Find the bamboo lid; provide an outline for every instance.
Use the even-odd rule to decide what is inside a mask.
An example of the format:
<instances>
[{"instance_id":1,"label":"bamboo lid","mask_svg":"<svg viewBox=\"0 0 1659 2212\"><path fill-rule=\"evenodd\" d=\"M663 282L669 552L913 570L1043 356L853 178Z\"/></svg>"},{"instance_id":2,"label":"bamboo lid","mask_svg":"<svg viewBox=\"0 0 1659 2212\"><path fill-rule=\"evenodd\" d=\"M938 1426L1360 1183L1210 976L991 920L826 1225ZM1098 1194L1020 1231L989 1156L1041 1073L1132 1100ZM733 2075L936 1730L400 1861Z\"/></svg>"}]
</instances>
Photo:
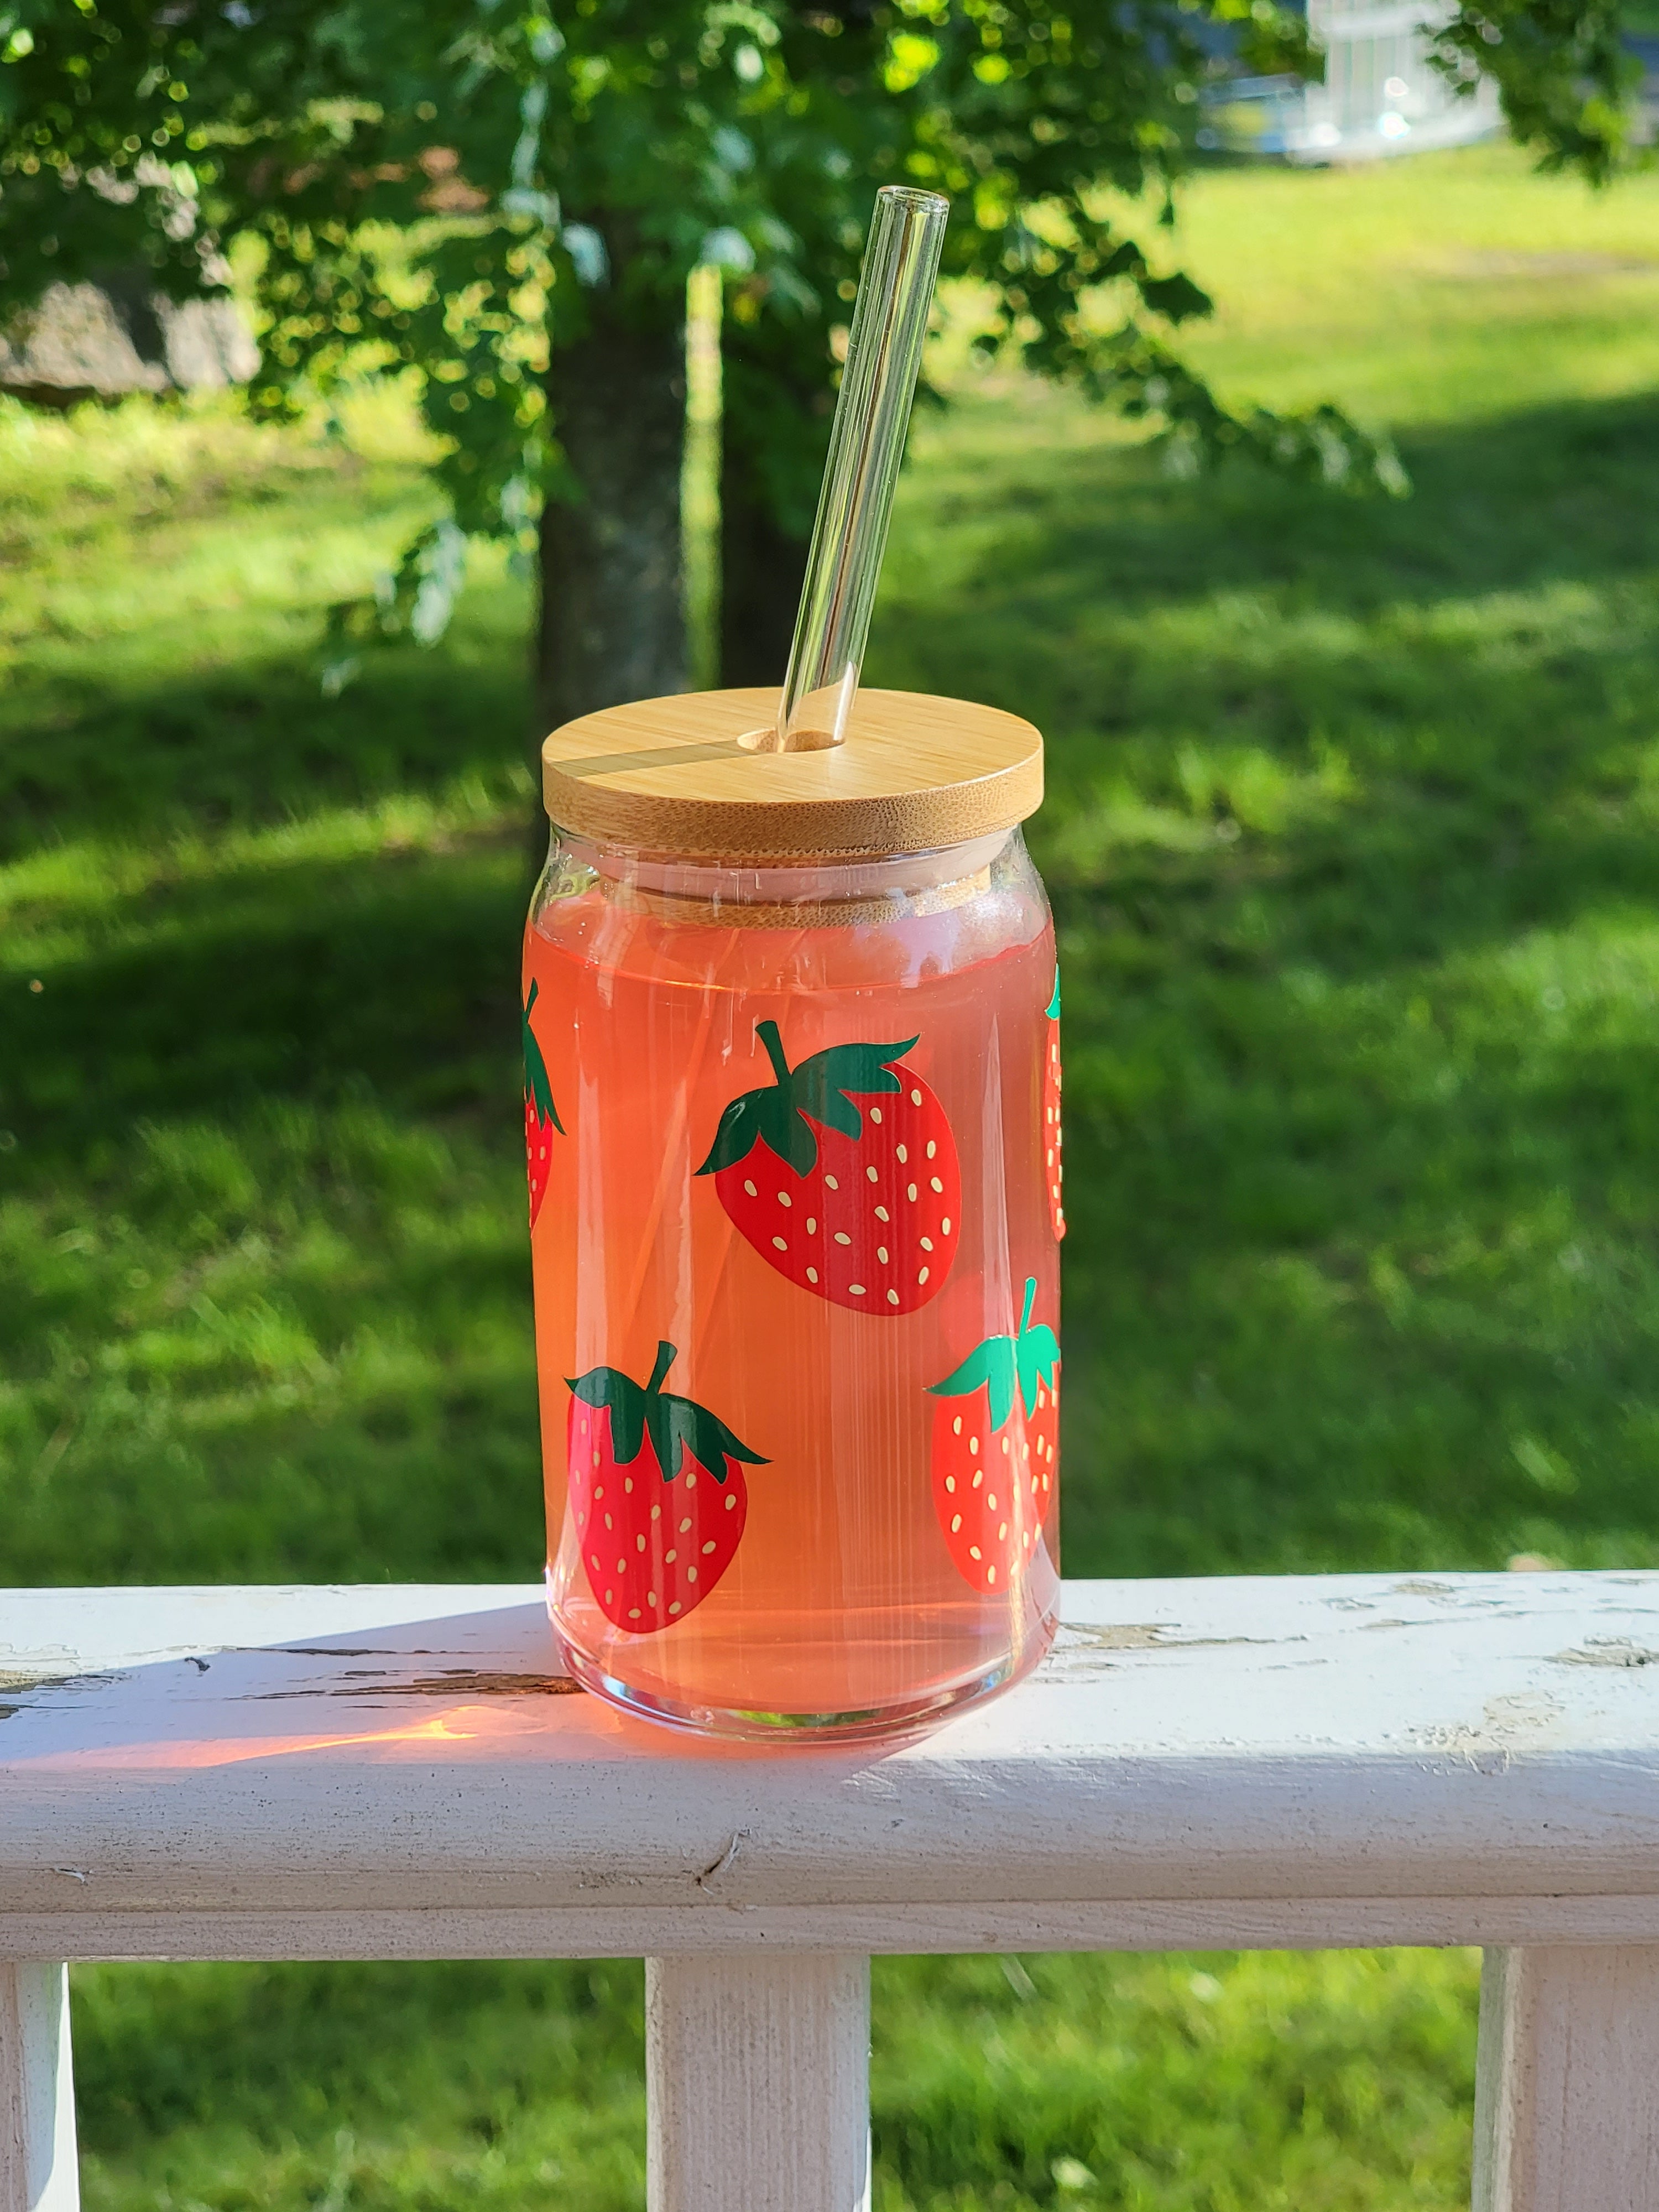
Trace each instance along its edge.
<instances>
[{"instance_id":1,"label":"bamboo lid","mask_svg":"<svg viewBox=\"0 0 1659 2212\"><path fill-rule=\"evenodd\" d=\"M787 753L753 750L743 740L771 732L779 695L763 688L675 696L606 708L563 725L543 743L544 806L555 823L582 837L668 854L743 861L893 854L934 849L1012 827L1035 812L1043 798L1042 738L1022 718L975 703L902 691L860 690L845 744Z\"/></svg>"}]
</instances>

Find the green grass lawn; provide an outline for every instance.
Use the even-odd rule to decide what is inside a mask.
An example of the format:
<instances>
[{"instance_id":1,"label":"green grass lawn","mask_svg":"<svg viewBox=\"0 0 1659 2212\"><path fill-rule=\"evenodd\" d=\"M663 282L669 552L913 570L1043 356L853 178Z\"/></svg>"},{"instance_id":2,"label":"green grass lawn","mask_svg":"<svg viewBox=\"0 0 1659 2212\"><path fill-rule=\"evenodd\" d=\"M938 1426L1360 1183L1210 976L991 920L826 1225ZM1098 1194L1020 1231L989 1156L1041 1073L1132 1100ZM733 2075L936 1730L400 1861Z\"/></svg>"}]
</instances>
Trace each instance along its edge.
<instances>
[{"instance_id":1,"label":"green grass lawn","mask_svg":"<svg viewBox=\"0 0 1659 2212\"><path fill-rule=\"evenodd\" d=\"M1053 796L1032 841L1055 900L1066 972L1068 1135L1066 1563L1073 1574L1501 1565L1516 1552L1608 1566L1659 1559L1659 180L1595 199L1492 147L1352 174L1217 172L1189 196L1183 248L1223 305L1191 349L1231 394L1285 405L1331 395L1395 433L1417 489L1408 502L1358 504L1243 473L1176 483L1115 424L1000 374L962 379L956 411L922 428L900 501L870 675L1017 707L1049 733ZM394 410L364 410L348 444L259 431L207 407L46 422L0 411L0 1581L526 1577L541 1557L514 1003L527 857L524 593L485 556L441 650L387 656L332 702L316 685L320 609L365 584L427 506L412 443ZM1466 2199L1474 1978L1462 1954L885 1963L877 1970L878 2205L886 2212L1112 2207L1112 2212L1447 2212ZM76 1982L91 2212L434 2211L489 2197L606 2212L643 2197L636 1967L100 1969Z\"/></svg>"}]
</instances>

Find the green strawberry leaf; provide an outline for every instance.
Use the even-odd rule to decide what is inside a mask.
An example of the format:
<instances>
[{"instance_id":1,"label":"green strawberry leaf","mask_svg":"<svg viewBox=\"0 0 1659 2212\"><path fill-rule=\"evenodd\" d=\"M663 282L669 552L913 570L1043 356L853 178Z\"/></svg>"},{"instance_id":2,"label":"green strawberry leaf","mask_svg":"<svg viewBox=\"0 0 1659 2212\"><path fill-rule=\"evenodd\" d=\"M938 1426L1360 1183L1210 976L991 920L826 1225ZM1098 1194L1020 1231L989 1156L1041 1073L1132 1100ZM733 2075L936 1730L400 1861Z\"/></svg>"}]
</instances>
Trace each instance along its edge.
<instances>
[{"instance_id":1,"label":"green strawberry leaf","mask_svg":"<svg viewBox=\"0 0 1659 2212\"><path fill-rule=\"evenodd\" d=\"M548 1070L543 1053L531 1024L531 1013L538 994L538 982L533 978L521 1012L522 1044L525 1073L525 1089L539 1122L551 1121L554 1129L562 1134L565 1133L555 1106Z\"/></svg>"},{"instance_id":2,"label":"green strawberry leaf","mask_svg":"<svg viewBox=\"0 0 1659 2212\"><path fill-rule=\"evenodd\" d=\"M985 1339L954 1371L928 1389L933 1395L966 1396L985 1386L993 1431L1000 1430L1011 1416L1017 1386L1028 1417L1035 1415L1039 1382L1052 1386L1060 1361L1060 1347L1054 1331L1045 1324L1030 1327L1030 1316L1036 1293L1036 1279L1027 1279L1019 1329L1015 1336L998 1335Z\"/></svg>"},{"instance_id":3,"label":"green strawberry leaf","mask_svg":"<svg viewBox=\"0 0 1659 2212\"><path fill-rule=\"evenodd\" d=\"M1035 1414L1039 1382L1052 1386L1060 1361L1060 1346L1054 1331L1046 1324L1030 1327L1030 1315L1036 1291L1035 1279L1028 1279L1019 1331L1014 1346L1019 1387L1028 1416Z\"/></svg>"},{"instance_id":4,"label":"green strawberry leaf","mask_svg":"<svg viewBox=\"0 0 1659 2212\"><path fill-rule=\"evenodd\" d=\"M890 1066L915 1046L917 1037L891 1044L855 1043L830 1047L810 1056L792 1071L784 1054L776 1023L768 1020L757 1024L757 1032L773 1065L775 1082L732 1099L723 1111L709 1153L696 1174L708 1175L743 1162L761 1140L802 1177L817 1164L818 1145L813 1122L856 1140L863 1131L863 1113L854 1097L896 1094L904 1087Z\"/></svg>"},{"instance_id":5,"label":"green strawberry leaf","mask_svg":"<svg viewBox=\"0 0 1659 2212\"><path fill-rule=\"evenodd\" d=\"M986 1339L952 1373L930 1389L931 1394L944 1396L970 1396L982 1386L987 1389L991 1431L1000 1431L1012 1413L1017 1376L1015 1348L1012 1340L1003 1335Z\"/></svg>"},{"instance_id":6,"label":"green strawberry leaf","mask_svg":"<svg viewBox=\"0 0 1659 2212\"><path fill-rule=\"evenodd\" d=\"M665 1480L672 1480L678 1474L688 1455L723 1486L727 1478L730 1460L760 1466L769 1462L751 1450L717 1417L692 1401L664 1393L653 1399L646 1416Z\"/></svg>"},{"instance_id":7,"label":"green strawberry leaf","mask_svg":"<svg viewBox=\"0 0 1659 2212\"><path fill-rule=\"evenodd\" d=\"M629 1465L637 1459L643 1444L646 1425L646 1392L622 1370L601 1365L576 1378L567 1378L568 1386L577 1399L594 1408L608 1408L611 1413L611 1444L613 1457L619 1465Z\"/></svg>"},{"instance_id":8,"label":"green strawberry leaf","mask_svg":"<svg viewBox=\"0 0 1659 2212\"><path fill-rule=\"evenodd\" d=\"M743 1095L729 1103L723 1113L709 1154L696 1174L707 1175L748 1158L757 1143L764 1142L776 1156L803 1176L811 1171L817 1160L818 1145L810 1126L794 1109L786 1089L771 1086Z\"/></svg>"},{"instance_id":9,"label":"green strawberry leaf","mask_svg":"<svg viewBox=\"0 0 1659 2212\"><path fill-rule=\"evenodd\" d=\"M660 1386L677 1355L677 1347L665 1340L659 1342L651 1378L643 1388L619 1370L603 1365L567 1382L574 1395L590 1407L609 1408L612 1455L618 1465L629 1465L637 1459L648 1432L664 1481L674 1480L688 1453L720 1484L726 1480L731 1460L759 1466L769 1462L749 1449L723 1421L693 1401L662 1392Z\"/></svg>"}]
</instances>

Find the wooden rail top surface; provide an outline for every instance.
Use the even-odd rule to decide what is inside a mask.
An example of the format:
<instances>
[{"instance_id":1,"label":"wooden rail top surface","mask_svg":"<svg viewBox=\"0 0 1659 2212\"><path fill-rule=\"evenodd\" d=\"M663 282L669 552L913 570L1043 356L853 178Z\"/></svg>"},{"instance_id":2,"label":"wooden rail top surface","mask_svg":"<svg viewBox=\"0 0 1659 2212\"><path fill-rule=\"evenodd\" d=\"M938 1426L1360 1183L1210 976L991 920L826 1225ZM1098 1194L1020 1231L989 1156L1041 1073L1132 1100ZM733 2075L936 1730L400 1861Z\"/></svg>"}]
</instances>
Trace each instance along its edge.
<instances>
[{"instance_id":1,"label":"wooden rail top surface","mask_svg":"<svg viewBox=\"0 0 1659 2212\"><path fill-rule=\"evenodd\" d=\"M1068 1583L1055 1650L1028 1683L919 1740L878 1750L719 1747L627 1720L562 1680L537 1588L122 1589L0 1592L0 1957L613 1955L779 1944L854 1951L1424 1942L1659 1942L1659 1573L1315 1577Z\"/></svg>"}]
</instances>

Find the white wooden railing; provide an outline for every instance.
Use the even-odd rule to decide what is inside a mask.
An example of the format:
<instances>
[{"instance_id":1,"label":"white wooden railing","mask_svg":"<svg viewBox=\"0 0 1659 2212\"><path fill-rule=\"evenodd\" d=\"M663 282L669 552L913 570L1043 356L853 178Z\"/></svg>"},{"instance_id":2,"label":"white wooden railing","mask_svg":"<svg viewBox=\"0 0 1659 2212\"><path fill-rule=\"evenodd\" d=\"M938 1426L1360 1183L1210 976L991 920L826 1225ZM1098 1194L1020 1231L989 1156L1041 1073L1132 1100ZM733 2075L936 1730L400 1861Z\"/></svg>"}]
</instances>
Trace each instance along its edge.
<instances>
[{"instance_id":1,"label":"white wooden railing","mask_svg":"<svg viewBox=\"0 0 1659 2212\"><path fill-rule=\"evenodd\" d=\"M732 1750L673 1738L617 1717L557 1676L538 1592L530 1589L360 1588L0 1593L0 2212L74 2212L76 2198L65 1960L647 1955L650 2195L653 2212L851 2212L867 2199L868 1954L884 1953L1468 1944L1486 1945L1474 2157L1479 2212L1654 2212L1659 2206L1659 1575L1633 1573L1068 1584L1055 1651L1027 1685L918 1742L882 1753Z\"/></svg>"}]
</instances>

